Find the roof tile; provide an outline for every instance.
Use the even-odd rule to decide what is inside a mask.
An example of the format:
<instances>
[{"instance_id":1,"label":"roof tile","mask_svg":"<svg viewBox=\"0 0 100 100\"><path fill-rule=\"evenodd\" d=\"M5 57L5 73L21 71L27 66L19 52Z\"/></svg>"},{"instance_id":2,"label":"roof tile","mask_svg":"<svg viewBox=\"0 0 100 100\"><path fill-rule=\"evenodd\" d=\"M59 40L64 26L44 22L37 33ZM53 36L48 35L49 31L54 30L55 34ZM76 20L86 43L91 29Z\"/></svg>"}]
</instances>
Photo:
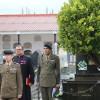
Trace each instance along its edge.
<instances>
[{"instance_id":1,"label":"roof tile","mask_svg":"<svg viewBox=\"0 0 100 100\"><path fill-rule=\"evenodd\" d=\"M7 32L22 31L58 31L57 19L56 18L57 14L28 14L26 15L0 15L0 32Z\"/></svg>"}]
</instances>

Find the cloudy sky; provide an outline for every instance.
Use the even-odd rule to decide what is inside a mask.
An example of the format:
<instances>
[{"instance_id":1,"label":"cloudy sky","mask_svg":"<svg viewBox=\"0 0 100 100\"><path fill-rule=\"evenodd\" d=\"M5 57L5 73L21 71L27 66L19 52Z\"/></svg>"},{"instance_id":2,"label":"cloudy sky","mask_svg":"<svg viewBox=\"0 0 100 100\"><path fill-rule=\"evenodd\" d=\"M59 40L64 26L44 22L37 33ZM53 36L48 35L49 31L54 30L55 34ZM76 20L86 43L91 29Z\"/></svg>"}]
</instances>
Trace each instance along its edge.
<instances>
[{"instance_id":1,"label":"cloudy sky","mask_svg":"<svg viewBox=\"0 0 100 100\"><path fill-rule=\"evenodd\" d=\"M37 14L45 14L46 12L46 7L48 9L48 13L51 13L53 8L54 13L58 13L60 11L61 7L62 5L63 7L63 3L66 2L68 3L68 0L0 0L0 14L21 14L23 12L25 14L27 13L25 12L32 14L35 12Z\"/></svg>"}]
</instances>

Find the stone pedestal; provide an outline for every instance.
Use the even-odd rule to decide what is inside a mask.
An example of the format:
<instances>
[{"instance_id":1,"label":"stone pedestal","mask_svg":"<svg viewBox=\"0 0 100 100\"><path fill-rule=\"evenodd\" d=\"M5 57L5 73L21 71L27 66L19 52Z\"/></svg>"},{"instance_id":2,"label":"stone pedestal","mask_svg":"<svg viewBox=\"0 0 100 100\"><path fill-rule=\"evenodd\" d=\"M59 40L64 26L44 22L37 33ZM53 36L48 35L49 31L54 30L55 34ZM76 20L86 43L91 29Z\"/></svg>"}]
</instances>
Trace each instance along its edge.
<instances>
[{"instance_id":1,"label":"stone pedestal","mask_svg":"<svg viewBox=\"0 0 100 100\"><path fill-rule=\"evenodd\" d=\"M67 92L63 94L63 96L64 100L100 100L100 84L97 84L97 80L99 79L100 79L100 77L96 78L98 79L96 80L91 79L93 78L91 77L87 79L83 78L85 79L75 80L71 80L64 82L63 83L63 88L64 92Z\"/></svg>"}]
</instances>

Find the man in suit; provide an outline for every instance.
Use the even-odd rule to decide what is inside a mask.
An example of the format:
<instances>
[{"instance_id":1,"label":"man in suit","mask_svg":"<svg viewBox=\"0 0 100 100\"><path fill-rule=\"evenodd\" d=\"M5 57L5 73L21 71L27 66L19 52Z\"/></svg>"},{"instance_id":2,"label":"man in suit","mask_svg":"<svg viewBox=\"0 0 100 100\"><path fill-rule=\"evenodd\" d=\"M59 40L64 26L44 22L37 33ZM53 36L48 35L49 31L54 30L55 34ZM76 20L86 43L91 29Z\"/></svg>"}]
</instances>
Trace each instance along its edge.
<instances>
[{"instance_id":1,"label":"man in suit","mask_svg":"<svg viewBox=\"0 0 100 100\"><path fill-rule=\"evenodd\" d=\"M45 44L44 47L44 53L46 53L42 56L40 62L39 60L39 65L40 65L38 70L37 77L37 85L40 86L40 90L42 95L42 100L52 100L52 91L54 87L59 88L60 78L60 62L59 57L53 54L52 53L52 49L51 45L47 44Z\"/></svg>"},{"instance_id":2,"label":"man in suit","mask_svg":"<svg viewBox=\"0 0 100 100\"><path fill-rule=\"evenodd\" d=\"M17 100L21 98L22 96L22 91L23 87L22 80L22 75L20 65L17 63L12 62L13 55L13 51L9 50L6 50L5 52L4 50L5 58L6 63L1 65L0 68L0 98L3 100Z\"/></svg>"},{"instance_id":3,"label":"man in suit","mask_svg":"<svg viewBox=\"0 0 100 100\"><path fill-rule=\"evenodd\" d=\"M20 64L21 66L22 75L23 81L23 94L21 99L19 100L31 100L31 91L30 87L34 85L34 81L35 73L34 75L33 65L30 57L25 56L24 53L23 46L19 45L17 45L16 48L16 56L14 56L13 61ZM26 82L27 78L30 78L30 82L27 86Z\"/></svg>"}]
</instances>

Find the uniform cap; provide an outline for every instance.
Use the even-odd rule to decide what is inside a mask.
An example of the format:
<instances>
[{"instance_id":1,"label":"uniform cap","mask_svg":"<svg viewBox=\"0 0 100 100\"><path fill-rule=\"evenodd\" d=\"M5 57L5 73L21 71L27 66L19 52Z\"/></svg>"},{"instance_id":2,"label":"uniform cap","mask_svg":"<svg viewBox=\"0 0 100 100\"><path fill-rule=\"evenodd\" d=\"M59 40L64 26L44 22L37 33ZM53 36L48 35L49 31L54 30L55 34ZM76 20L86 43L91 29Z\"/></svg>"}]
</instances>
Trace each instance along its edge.
<instances>
[{"instance_id":1,"label":"uniform cap","mask_svg":"<svg viewBox=\"0 0 100 100\"><path fill-rule=\"evenodd\" d=\"M51 51L52 48L50 44L45 44L44 47L46 47L50 49Z\"/></svg>"},{"instance_id":2,"label":"uniform cap","mask_svg":"<svg viewBox=\"0 0 100 100\"><path fill-rule=\"evenodd\" d=\"M9 54L13 54L14 52L11 50L5 50L4 53L5 55Z\"/></svg>"}]
</instances>

